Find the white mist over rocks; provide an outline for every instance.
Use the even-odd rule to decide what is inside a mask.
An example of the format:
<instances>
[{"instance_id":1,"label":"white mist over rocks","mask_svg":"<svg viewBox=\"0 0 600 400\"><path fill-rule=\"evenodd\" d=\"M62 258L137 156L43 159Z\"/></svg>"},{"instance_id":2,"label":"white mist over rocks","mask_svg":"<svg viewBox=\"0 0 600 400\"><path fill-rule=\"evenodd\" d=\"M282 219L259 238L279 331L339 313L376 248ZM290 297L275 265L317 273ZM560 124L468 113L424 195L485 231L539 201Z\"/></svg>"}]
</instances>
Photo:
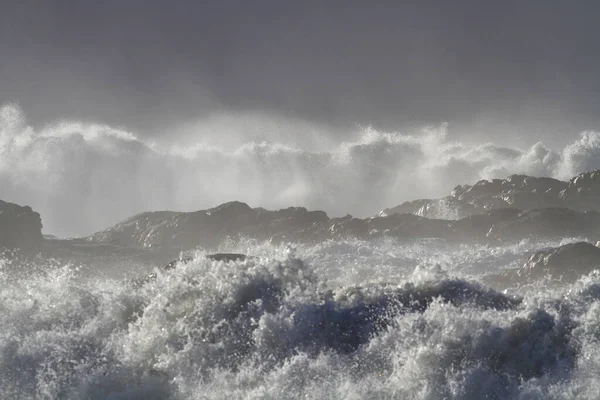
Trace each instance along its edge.
<instances>
[{"instance_id":1,"label":"white mist over rocks","mask_svg":"<svg viewBox=\"0 0 600 400\"><path fill-rule=\"evenodd\" d=\"M333 217L348 213L358 216L372 215L380 209L396 205L406 200L445 196L456 184L473 183L480 179L502 178L515 173L566 179L580 172L600 167L600 132L583 132L562 150L552 150L540 142L523 151L509 147L499 138L497 144L464 145L453 141L446 124L406 133L380 132L370 127L358 128L355 141L339 143L320 152L287 143L254 141L230 148L201 143L185 148L174 143L169 147L153 145L124 130L104 125L75 122L63 122L35 129L28 125L24 112L15 104L0 106L0 182L3 200L29 205L42 215L45 232L66 236L84 235L104 228L122 219L142 211L167 209L189 211L212 207L230 200L244 201L254 207L279 208L298 206L324 210Z\"/></svg>"}]
</instances>

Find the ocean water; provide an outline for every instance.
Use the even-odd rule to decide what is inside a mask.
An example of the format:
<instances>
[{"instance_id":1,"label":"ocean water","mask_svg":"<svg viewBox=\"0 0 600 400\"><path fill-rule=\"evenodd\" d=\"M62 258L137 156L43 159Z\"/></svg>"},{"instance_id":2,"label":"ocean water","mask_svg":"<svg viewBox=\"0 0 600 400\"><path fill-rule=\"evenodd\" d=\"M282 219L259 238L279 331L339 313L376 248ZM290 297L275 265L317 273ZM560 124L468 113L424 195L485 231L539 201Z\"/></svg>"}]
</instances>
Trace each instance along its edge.
<instances>
[{"instance_id":1,"label":"ocean water","mask_svg":"<svg viewBox=\"0 0 600 400\"><path fill-rule=\"evenodd\" d=\"M523 242L509 247L451 246L440 241L401 242L387 238L375 241L330 241L314 246L292 245L276 246L248 241L221 249L255 256L245 261L229 263L210 261L200 251L194 261L169 272L159 272L155 281L135 287L126 275L103 276L55 262L40 261L30 274L21 274L3 264L0 272L0 392L3 399L501 399L596 399L600 397L600 277L594 273L562 286L546 286L543 279L532 284L495 290L487 285L490 275L520 265L533 250L563 244L576 238L554 243Z\"/></svg>"}]
</instances>

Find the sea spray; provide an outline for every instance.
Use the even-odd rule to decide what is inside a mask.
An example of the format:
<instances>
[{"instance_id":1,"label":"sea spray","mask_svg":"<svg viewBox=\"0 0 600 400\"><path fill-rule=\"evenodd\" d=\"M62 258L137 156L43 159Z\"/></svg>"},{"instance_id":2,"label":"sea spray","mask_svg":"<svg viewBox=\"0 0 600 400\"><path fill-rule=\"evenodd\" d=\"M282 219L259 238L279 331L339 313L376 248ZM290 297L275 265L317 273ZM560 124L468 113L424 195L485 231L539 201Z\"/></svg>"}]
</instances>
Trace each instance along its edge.
<instances>
[{"instance_id":1,"label":"sea spray","mask_svg":"<svg viewBox=\"0 0 600 400\"><path fill-rule=\"evenodd\" d=\"M445 197L457 184L472 184L481 179L504 178L513 173L568 179L579 173L599 167L600 133L584 132L564 149L555 151L540 143L523 150L508 148L498 144L464 145L453 140L446 124L408 132L382 132L370 127L357 128L353 140L332 144L325 152L272 141L251 142L235 147L208 146L201 143L184 151L174 143L158 146L147 143L131 132L105 125L76 122L66 122L35 128L28 125L24 112L14 104L0 106L0 178L5 200L30 205L44 217L44 231L62 236L86 235L144 210L168 210L195 211L233 200L243 201L254 207L283 208L291 205L323 210L332 216L352 215L365 217L409 199ZM446 219L455 216L451 210L447 211Z\"/></svg>"},{"instance_id":2,"label":"sea spray","mask_svg":"<svg viewBox=\"0 0 600 400\"><path fill-rule=\"evenodd\" d=\"M256 257L230 263L207 260L200 251L194 261L157 274L156 280L135 288L128 281L98 277L83 279L73 267L55 265L31 275L4 281L0 301L0 390L10 398L89 398L93 399L168 398L178 399L223 398L394 398L420 399L531 398L596 398L599 392L595 379L600 357L597 351L600 277L595 273L583 277L574 284L552 288L536 285L504 295L479 282L487 272L507 267L515 257L526 254L548 243L524 243L510 247L462 246L433 247L428 240L409 244L383 239L372 243L361 241L330 242L315 246L297 246L294 252L285 246L237 244ZM355 271L362 268L367 278L357 283ZM358 257L353 268L343 268L351 257ZM325 272L334 267L335 275L328 279Z\"/></svg>"}]
</instances>

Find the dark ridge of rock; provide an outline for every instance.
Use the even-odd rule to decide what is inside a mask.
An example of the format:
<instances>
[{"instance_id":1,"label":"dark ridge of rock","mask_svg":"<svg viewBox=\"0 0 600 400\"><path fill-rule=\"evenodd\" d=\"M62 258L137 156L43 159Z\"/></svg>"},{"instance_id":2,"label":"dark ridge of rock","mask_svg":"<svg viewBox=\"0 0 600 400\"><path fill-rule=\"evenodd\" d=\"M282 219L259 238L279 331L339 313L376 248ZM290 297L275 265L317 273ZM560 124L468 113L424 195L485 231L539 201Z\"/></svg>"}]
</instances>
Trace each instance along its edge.
<instances>
[{"instance_id":1,"label":"dark ridge of rock","mask_svg":"<svg viewBox=\"0 0 600 400\"><path fill-rule=\"evenodd\" d=\"M552 178L542 177L534 177L523 175L512 175L505 179L493 179L492 181L482 180L471 186L466 185L457 187L452 191L451 196L460 202L470 204L476 208L488 210L507 207L523 209L554 207L558 207L562 205L557 198L561 190L566 187L566 183Z\"/></svg>"},{"instance_id":2,"label":"dark ridge of rock","mask_svg":"<svg viewBox=\"0 0 600 400\"><path fill-rule=\"evenodd\" d=\"M91 241L83 239L64 239L51 235L42 233L42 221L40 215L29 207L6 202L0 200L0 257L6 261L5 270L11 274L16 273L20 277L38 271L37 267L41 265L51 268L58 266L72 265L76 268L77 274L86 275L100 275L104 273L118 275L127 275L129 271L135 273L135 269L142 270L155 265L161 265L173 257L168 254L163 254L149 251L143 248L122 246L106 241ZM112 233L117 236L126 237L133 234L136 227L140 230L143 220L147 219L146 225L150 226L164 216L172 213L159 213L140 214L122 222L121 229Z\"/></svg>"},{"instance_id":3,"label":"dark ridge of rock","mask_svg":"<svg viewBox=\"0 0 600 400\"><path fill-rule=\"evenodd\" d=\"M526 284L543 278L549 276L552 280L564 283L571 283L595 270L600 269L600 248L588 242L577 242L564 245L559 247L540 250L529 257L522 267L505 271L501 274L490 277L487 280L492 284L503 287L520 284Z\"/></svg>"},{"instance_id":4,"label":"dark ridge of rock","mask_svg":"<svg viewBox=\"0 0 600 400\"><path fill-rule=\"evenodd\" d=\"M451 221L438 219L430 219L410 214L395 214L388 217L375 217L366 220L370 236L391 236L401 238L409 238L446 237Z\"/></svg>"},{"instance_id":5,"label":"dark ridge of rock","mask_svg":"<svg viewBox=\"0 0 600 400\"><path fill-rule=\"evenodd\" d=\"M28 206L22 206L0 200L0 247L6 249L13 250L17 249L24 252L34 252L38 251L44 239L42 232L42 223L40 215Z\"/></svg>"},{"instance_id":6,"label":"dark ridge of rock","mask_svg":"<svg viewBox=\"0 0 600 400\"><path fill-rule=\"evenodd\" d=\"M568 182L567 187L562 190L559 195L560 199L571 208L583 211L596 210L600 210L600 170L592 170L578 175L574 177Z\"/></svg>"},{"instance_id":7,"label":"dark ridge of rock","mask_svg":"<svg viewBox=\"0 0 600 400\"><path fill-rule=\"evenodd\" d=\"M360 219L349 215L339 218L329 218L323 211L309 211L301 207L295 207L274 211L250 207L244 203L232 202L207 210L185 213L145 213L128 219L112 227L85 239L91 243L103 243L130 248L156 250L158 254L174 257L181 252L198 248L215 249L228 240L236 241L243 237L259 241L315 243L326 240L350 238L369 239L384 236L406 239L439 238L454 242L495 242L518 241L526 238L535 239L554 239L580 236L594 239L600 237L600 213L594 211L580 212L564 208L548 208L523 211L512 208L497 209L455 220L432 219L410 214L393 214L389 216Z\"/></svg>"},{"instance_id":8,"label":"dark ridge of rock","mask_svg":"<svg viewBox=\"0 0 600 400\"><path fill-rule=\"evenodd\" d=\"M422 199L405 202L397 206L380 211L377 216L384 217L396 214L413 214L422 217L434 219L457 219L476 214L482 213L486 210L476 208L473 204L461 203L450 195L441 199Z\"/></svg>"},{"instance_id":9,"label":"dark ridge of rock","mask_svg":"<svg viewBox=\"0 0 600 400\"><path fill-rule=\"evenodd\" d=\"M310 211L302 207L292 207L276 211L268 211L262 208L252 208L242 202L229 202L210 209L187 213L181 212L164 212L139 214L103 231L91 235L87 240L94 242L102 242L151 249L177 251L189 250L201 245L208 248L215 248L226 239L247 236L259 240L267 240L274 235L294 237L316 225L326 224L330 218L322 211Z\"/></svg>"},{"instance_id":10,"label":"dark ridge of rock","mask_svg":"<svg viewBox=\"0 0 600 400\"><path fill-rule=\"evenodd\" d=\"M143 247L143 239L148 236L164 221L168 219L184 214L180 212L166 211L156 211L154 212L145 212L137 214L118 223L109 229L104 231L98 232L89 237L90 241L126 245L132 245L132 247Z\"/></svg>"},{"instance_id":11,"label":"dark ridge of rock","mask_svg":"<svg viewBox=\"0 0 600 400\"><path fill-rule=\"evenodd\" d=\"M405 202L395 207L385 209L379 213L380 217L397 213L410 213L429 218L439 218L460 219L471 215L482 214L488 211L505 208L514 208L524 210L547 208L569 208L579 211L600 210L600 170L593 170L576 176L567 182L545 177L534 177L523 175L512 175L505 179L482 180L472 185L460 185L454 188L449 196L439 199L424 199Z\"/></svg>"},{"instance_id":12,"label":"dark ridge of rock","mask_svg":"<svg viewBox=\"0 0 600 400\"><path fill-rule=\"evenodd\" d=\"M505 236L501 238L490 235L490 231L496 226L517 219L522 213L522 211L514 208L505 208L487 212L483 214L472 215L458 220L449 222L449 237L454 241L461 241L476 240L477 238L500 239L508 239L512 233L507 231Z\"/></svg>"},{"instance_id":13,"label":"dark ridge of rock","mask_svg":"<svg viewBox=\"0 0 600 400\"><path fill-rule=\"evenodd\" d=\"M600 268L600 248L588 242L578 242L568 244L555 248L539 251L530 257L523 267L527 275L536 278L548 273L555 277L578 278L583 275L587 274L596 269Z\"/></svg>"},{"instance_id":14,"label":"dark ridge of rock","mask_svg":"<svg viewBox=\"0 0 600 400\"><path fill-rule=\"evenodd\" d=\"M595 211L580 212L565 208L546 208L542 209L529 210L522 212L512 218L491 225L487 238L504 240L513 238L516 239L520 238L543 239L566 237L574 237L581 236L595 238L600 237L600 213Z\"/></svg>"},{"instance_id":15,"label":"dark ridge of rock","mask_svg":"<svg viewBox=\"0 0 600 400\"><path fill-rule=\"evenodd\" d=\"M441 238L453 241L493 241L520 240L524 238L557 238L569 236L599 237L599 217L595 209L600 207L594 199L600 199L600 171L590 171L565 182L550 178L539 178L522 175L513 175L505 179L478 182L474 185L457 186L448 197L435 200L417 200L386 210L376 217L363 219L353 217L329 218L324 211L310 211L302 207L291 207L275 211L251 207L244 203L236 201L225 203L210 209L193 212L148 212L136 215L85 239L91 242L112 244L118 246L160 251L174 257L181 252L199 247L216 250L224 241L246 237L260 241L269 240L274 243L289 242L312 242L347 237L368 238L387 236L410 239L415 238Z\"/></svg>"},{"instance_id":16,"label":"dark ridge of rock","mask_svg":"<svg viewBox=\"0 0 600 400\"><path fill-rule=\"evenodd\" d=\"M207 255L207 258L216 261L232 262L233 261L243 261L248 257L244 254L234 253L215 253L217 254L213 254Z\"/></svg>"}]
</instances>

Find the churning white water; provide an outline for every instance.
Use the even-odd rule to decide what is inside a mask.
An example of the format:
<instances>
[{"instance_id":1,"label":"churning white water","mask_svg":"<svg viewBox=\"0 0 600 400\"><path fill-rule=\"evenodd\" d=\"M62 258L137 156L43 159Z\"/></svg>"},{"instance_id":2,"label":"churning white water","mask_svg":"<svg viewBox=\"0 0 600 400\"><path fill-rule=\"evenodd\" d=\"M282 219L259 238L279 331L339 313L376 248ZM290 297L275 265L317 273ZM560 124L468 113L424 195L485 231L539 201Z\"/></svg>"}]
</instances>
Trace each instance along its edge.
<instances>
[{"instance_id":1,"label":"churning white water","mask_svg":"<svg viewBox=\"0 0 600 400\"><path fill-rule=\"evenodd\" d=\"M539 283L498 293L481 282L486 275L519 264L532 250L561 243L524 243L510 247L452 246L436 241L401 242L387 238L379 241L328 241L317 246L279 247L248 242L222 250L242 251L255 257L242 262L222 263L199 258L172 271L159 273L156 280L137 287L124 278L83 277L69 266L47 266L26 277L6 268L0 269L0 394L8 399L470 399L597 399L600 395L600 277L592 274L571 285L550 289Z\"/></svg>"}]
</instances>

